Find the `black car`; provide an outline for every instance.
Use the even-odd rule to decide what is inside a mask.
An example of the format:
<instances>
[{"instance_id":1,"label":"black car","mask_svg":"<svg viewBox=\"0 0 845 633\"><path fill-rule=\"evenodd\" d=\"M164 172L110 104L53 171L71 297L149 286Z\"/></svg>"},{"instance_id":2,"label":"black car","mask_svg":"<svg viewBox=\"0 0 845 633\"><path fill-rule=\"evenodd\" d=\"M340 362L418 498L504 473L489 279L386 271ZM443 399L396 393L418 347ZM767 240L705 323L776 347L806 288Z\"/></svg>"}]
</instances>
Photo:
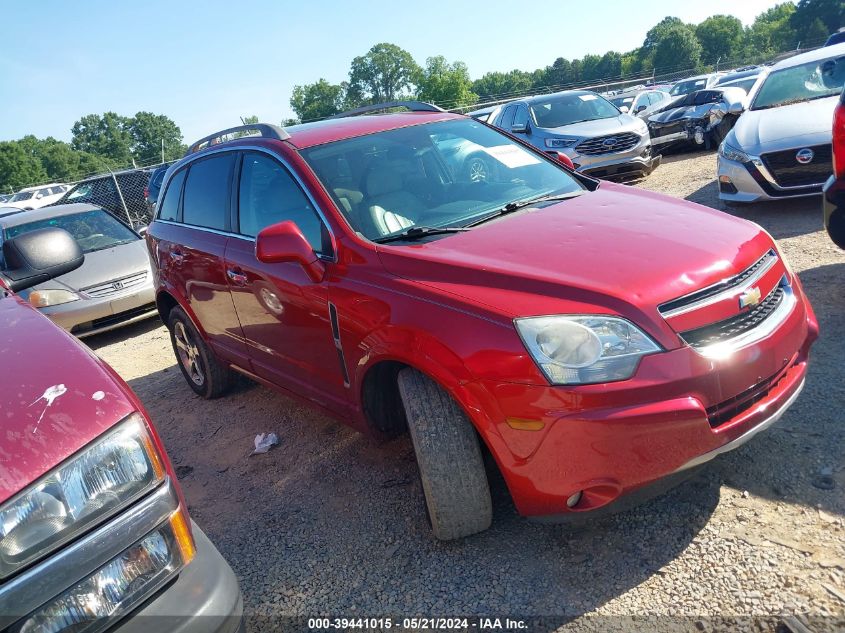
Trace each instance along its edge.
<instances>
[{"instance_id":1,"label":"black car","mask_svg":"<svg viewBox=\"0 0 845 633\"><path fill-rule=\"evenodd\" d=\"M151 171L143 169L135 169L96 176L79 182L57 201L50 206L72 203L89 203L105 209L121 220L128 223L135 229L146 226L152 219L145 197L145 191L150 180Z\"/></svg>"},{"instance_id":2,"label":"black car","mask_svg":"<svg viewBox=\"0 0 845 633\"><path fill-rule=\"evenodd\" d=\"M165 173L172 163L167 163L156 168L152 173L150 177L149 182L145 190L145 198L150 218L154 213L155 207L164 177Z\"/></svg>"},{"instance_id":3,"label":"black car","mask_svg":"<svg viewBox=\"0 0 845 633\"><path fill-rule=\"evenodd\" d=\"M747 94L742 88L728 87L701 90L679 97L649 116L647 121L653 147L663 150L679 146L700 146L706 149L716 148L731 129L744 110Z\"/></svg>"}]
</instances>

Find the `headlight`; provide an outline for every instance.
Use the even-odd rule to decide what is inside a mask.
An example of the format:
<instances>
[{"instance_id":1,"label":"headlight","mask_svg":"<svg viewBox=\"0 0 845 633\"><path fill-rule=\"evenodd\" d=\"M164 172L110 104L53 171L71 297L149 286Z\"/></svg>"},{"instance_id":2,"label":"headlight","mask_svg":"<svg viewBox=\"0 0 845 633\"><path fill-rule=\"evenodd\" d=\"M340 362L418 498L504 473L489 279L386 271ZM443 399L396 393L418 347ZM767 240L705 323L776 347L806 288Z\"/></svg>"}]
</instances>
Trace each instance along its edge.
<instances>
[{"instance_id":1,"label":"headlight","mask_svg":"<svg viewBox=\"0 0 845 633\"><path fill-rule=\"evenodd\" d=\"M742 151L728 144L727 142L723 141L719 147L719 155L729 160L737 162L748 162L750 159L749 155Z\"/></svg>"},{"instance_id":2,"label":"headlight","mask_svg":"<svg viewBox=\"0 0 845 633\"><path fill-rule=\"evenodd\" d=\"M181 511L177 511L160 527L110 561L85 580L81 581L28 616L21 625L13 629L14 633L95 633L111 626L116 619L133 609L188 563L195 555L195 547L189 531L187 520Z\"/></svg>"},{"instance_id":3,"label":"headlight","mask_svg":"<svg viewBox=\"0 0 845 633\"><path fill-rule=\"evenodd\" d=\"M642 356L660 351L660 347L638 328L624 319L616 317L572 315L522 318L514 320L516 327L529 352L552 384L563 385L601 383L623 380L632 377Z\"/></svg>"},{"instance_id":4,"label":"headlight","mask_svg":"<svg viewBox=\"0 0 845 633\"><path fill-rule=\"evenodd\" d=\"M49 474L0 507L0 579L5 577L50 552L130 503L163 481L165 474L162 459L156 450L144 420L138 413L134 413L116 427Z\"/></svg>"},{"instance_id":5,"label":"headlight","mask_svg":"<svg viewBox=\"0 0 845 633\"><path fill-rule=\"evenodd\" d=\"M574 145L578 142L578 139L572 138L546 138L545 143L546 147L559 149L560 148L565 148L570 147Z\"/></svg>"},{"instance_id":6,"label":"headlight","mask_svg":"<svg viewBox=\"0 0 845 633\"><path fill-rule=\"evenodd\" d=\"M44 290L34 290L29 293L28 300L34 307L39 308L64 304L81 299L78 295L70 291L62 289L46 289Z\"/></svg>"}]
</instances>

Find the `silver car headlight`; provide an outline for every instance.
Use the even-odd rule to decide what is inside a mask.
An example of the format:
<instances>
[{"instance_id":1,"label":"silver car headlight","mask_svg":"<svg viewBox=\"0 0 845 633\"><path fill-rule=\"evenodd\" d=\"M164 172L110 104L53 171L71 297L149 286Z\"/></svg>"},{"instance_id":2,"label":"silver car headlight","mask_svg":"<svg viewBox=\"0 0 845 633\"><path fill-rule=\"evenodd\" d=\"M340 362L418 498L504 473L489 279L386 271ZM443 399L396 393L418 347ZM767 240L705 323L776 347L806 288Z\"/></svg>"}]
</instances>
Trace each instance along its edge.
<instances>
[{"instance_id":1,"label":"silver car headlight","mask_svg":"<svg viewBox=\"0 0 845 633\"><path fill-rule=\"evenodd\" d=\"M627 320L618 317L582 315L550 316L521 318L515 320L516 327L526 347L549 381L556 385L573 385L612 382L631 378L643 356L661 351L660 347L642 331Z\"/></svg>"},{"instance_id":2,"label":"silver car headlight","mask_svg":"<svg viewBox=\"0 0 845 633\"><path fill-rule=\"evenodd\" d=\"M572 147L577 143L579 139L575 138L567 138L563 137L561 138L546 138L545 143L546 147L551 148L558 149Z\"/></svg>"},{"instance_id":3,"label":"silver car headlight","mask_svg":"<svg viewBox=\"0 0 845 633\"><path fill-rule=\"evenodd\" d=\"M750 161L750 158L748 154L730 145L724 140L720 145L718 151L719 155L729 160L742 163Z\"/></svg>"},{"instance_id":4,"label":"silver car headlight","mask_svg":"<svg viewBox=\"0 0 845 633\"><path fill-rule=\"evenodd\" d=\"M76 293L63 289L45 289L41 290L34 290L29 293L27 298L31 305L37 308L41 308L63 304L79 300L80 298Z\"/></svg>"},{"instance_id":5,"label":"silver car headlight","mask_svg":"<svg viewBox=\"0 0 845 633\"><path fill-rule=\"evenodd\" d=\"M164 463L155 446L146 424L140 414L133 413L111 430L15 497L0 506L0 578L4 578L54 550L127 505L161 483L165 477Z\"/></svg>"}]
</instances>

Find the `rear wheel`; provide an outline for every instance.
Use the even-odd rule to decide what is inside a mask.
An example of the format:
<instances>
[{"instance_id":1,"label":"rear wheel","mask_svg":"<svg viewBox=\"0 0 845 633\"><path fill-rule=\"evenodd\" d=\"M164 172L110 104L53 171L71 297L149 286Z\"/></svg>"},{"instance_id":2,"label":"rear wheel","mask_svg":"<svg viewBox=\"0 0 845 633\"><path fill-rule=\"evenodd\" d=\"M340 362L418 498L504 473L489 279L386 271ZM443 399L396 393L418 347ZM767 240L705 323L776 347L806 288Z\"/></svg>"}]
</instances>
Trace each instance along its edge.
<instances>
[{"instance_id":1,"label":"rear wheel","mask_svg":"<svg viewBox=\"0 0 845 633\"><path fill-rule=\"evenodd\" d=\"M456 402L435 382L420 372L409 368L398 373L398 382L415 451L430 522L435 536L442 540L453 540L486 530L492 524L492 505L489 487L479 444L474 428Z\"/></svg>"},{"instance_id":2,"label":"rear wheel","mask_svg":"<svg viewBox=\"0 0 845 633\"><path fill-rule=\"evenodd\" d=\"M181 308L175 307L171 310L168 320L172 345L179 367L189 386L198 394L209 400L223 395L230 386L232 376L228 366L221 363L209 348L196 328Z\"/></svg>"}]
</instances>

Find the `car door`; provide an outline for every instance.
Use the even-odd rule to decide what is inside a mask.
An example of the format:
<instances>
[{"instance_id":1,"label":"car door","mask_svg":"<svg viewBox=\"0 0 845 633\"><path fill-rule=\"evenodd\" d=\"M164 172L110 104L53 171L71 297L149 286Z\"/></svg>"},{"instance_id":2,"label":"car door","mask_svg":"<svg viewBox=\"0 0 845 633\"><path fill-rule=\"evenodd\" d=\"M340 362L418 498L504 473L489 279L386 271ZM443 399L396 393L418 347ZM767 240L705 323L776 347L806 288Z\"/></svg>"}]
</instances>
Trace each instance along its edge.
<instances>
[{"instance_id":1,"label":"car door","mask_svg":"<svg viewBox=\"0 0 845 633\"><path fill-rule=\"evenodd\" d=\"M211 346L220 357L245 368L249 368L248 354L230 292L224 265L224 255L229 236L233 173L237 152L224 152L199 159L174 174L169 183L160 207L158 218L149 231L159 272L166 287L186 303Z\"/></svg>"},{"instance_id":2,"label":"car door","mask_svg":"<svg viewBox=\"0 0 845 633\"><path fill-rule=\"evenodd\" d=\"M255 374L277 385L304 396L331 410L342 413L346 411L348 399L348 377L341 363L331 321L327 281L313 282L299 264L294 262L260 263L255 256L255 237L264 227L284 221L294 221L317 253L330 258L331 250L327 229L319 216L315 204L289 169L274 156L258 151L243 152L238 172L236 231L241 237L231 239L226 247L225 264L230 288Z\"/></svg>"}]
</instances>

